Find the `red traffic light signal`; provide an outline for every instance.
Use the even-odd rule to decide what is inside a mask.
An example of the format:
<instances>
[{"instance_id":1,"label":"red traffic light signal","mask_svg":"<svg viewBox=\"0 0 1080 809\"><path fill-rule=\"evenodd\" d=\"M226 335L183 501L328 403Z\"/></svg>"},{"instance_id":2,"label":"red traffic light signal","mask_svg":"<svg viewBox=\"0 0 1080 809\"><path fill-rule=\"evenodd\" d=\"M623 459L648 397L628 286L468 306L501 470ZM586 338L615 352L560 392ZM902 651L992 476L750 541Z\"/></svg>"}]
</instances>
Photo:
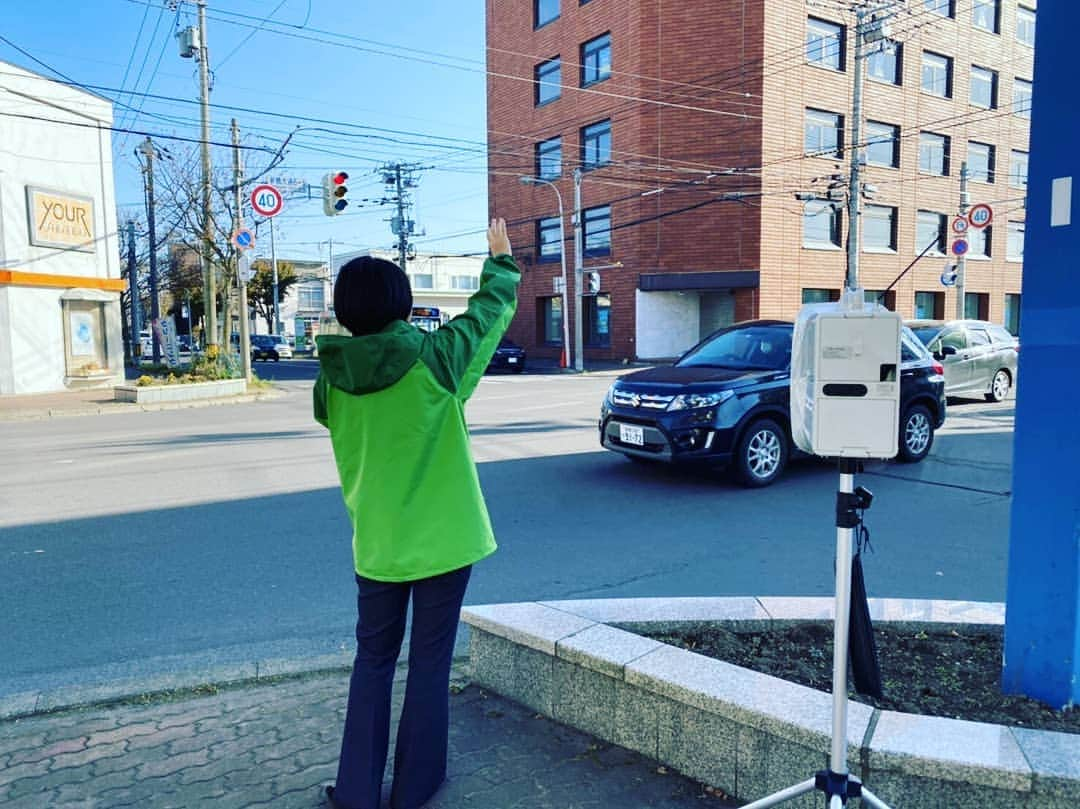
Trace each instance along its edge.
<instances>
[{"instance_id":1,"label":"red traffic light signal","mask_svg":"<svg viewBox=\"0 0 1080 809\"><path fill-rule=\"evenodd\" d=\"M329 216L335 216L344 211L348 204L346 196L348 190L345 184L349 176L346 171L339 171L327 173L323 179L323 191L324 213Z\"/></svg>"}]
</instances>

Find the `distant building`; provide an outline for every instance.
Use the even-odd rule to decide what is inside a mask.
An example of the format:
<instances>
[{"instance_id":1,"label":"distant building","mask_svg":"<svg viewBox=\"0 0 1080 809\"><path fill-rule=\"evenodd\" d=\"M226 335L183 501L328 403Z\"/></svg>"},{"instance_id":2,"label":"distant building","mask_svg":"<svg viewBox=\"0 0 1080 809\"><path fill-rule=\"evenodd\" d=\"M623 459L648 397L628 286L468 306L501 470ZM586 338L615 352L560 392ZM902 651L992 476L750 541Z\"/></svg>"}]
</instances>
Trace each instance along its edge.
<instances>
[{"instance_id":1,"label":"distant building","mask_svg":"<svg viewBox=\"0 0 1080 809\"><path fill-rule=\"evenodd\" d=\"M61 84L8 63L0 62L0 100L5 112L0 118L0 325L0 395L57 391L68 388L112 385L124 379L120 294L124 287L119 258L111 145L112 104L103 98Z\"/></svg>"},{"instance_id":2,"label":"distant building","mask_svg":"<svg viewBox=\"0 0 1080 809\"><path fill-rule=\"evenodd\" d=\"M601 360L674 357L717 328L748 317L792 318L804 302L836 299L844 280L848 218L843 203L851 155L854 16L836 4L793 0L639 3L608 0L486 0L490 211L512 222L511 239L525 272L511 336L537 355L559 356L563 343L559 219L556 195L549 185L522 186L520 174L547 180L562 192L567 262L573 268L572 212L575 169L581 169L585 270L601 264L599 291L584 298L582 334L586 358ZM907 317L954 317L957 291L940 281L954 240L950 222L960 203L960 165L968 163L971 203L991 203L992 226L969 235L965 313L1018 329L1036 10L1030 0L927 0L896 4L886 49L877 44L866 61L860 144L865 163L859 283L867 290L885 290L926 245L935 245L887 294L884 302Z\"/></svg>"}]
</instances>

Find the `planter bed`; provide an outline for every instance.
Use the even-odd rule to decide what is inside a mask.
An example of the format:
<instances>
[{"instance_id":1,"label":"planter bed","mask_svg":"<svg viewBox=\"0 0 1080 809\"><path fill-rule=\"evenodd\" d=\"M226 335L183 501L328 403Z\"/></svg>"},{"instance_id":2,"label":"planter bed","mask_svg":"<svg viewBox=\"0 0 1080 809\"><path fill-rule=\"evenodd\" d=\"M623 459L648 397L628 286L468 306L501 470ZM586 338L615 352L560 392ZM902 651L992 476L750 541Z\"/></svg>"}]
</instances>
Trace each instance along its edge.
<instances>
[{"instance_id":1,"label":"planter bed","mask_svg":"<svg viewBox=\"0 0 1080 809\"><path fill-rule=\"evenodd\" d=\"M114 387L114 400L141 404L171 402L180 402L204 399L219 398L244 394L247 390L246 380L241 378L192 383L138 386L134 385L122 385Z\"/></svg>"},{"instance_id":2,"label":"planter bed","mask_svg":"<svg viewBox=\"0 0 1080 809\"><path fill-rule=\"evenodd\" d=\"M832 695L642 637L636 631L666 631L723 622L768 626L769 622L832 619L832 598L763 598L633 599L537 602L466 607L461 617L471 628L471 664L473 681L566 724L646 755L743 800L754 800L808 778L829 764ZM878 710L853 701L849 703L847 735L849 768L894 809L942 807L961 809L1065 809L1080 806L1080 735ZM1000 604L888 599L871 599L873 620L911 623L1002 624L1005 610ZM824 800L818 792L783 805L818 809Z\"/></svg>"}]
</instances>

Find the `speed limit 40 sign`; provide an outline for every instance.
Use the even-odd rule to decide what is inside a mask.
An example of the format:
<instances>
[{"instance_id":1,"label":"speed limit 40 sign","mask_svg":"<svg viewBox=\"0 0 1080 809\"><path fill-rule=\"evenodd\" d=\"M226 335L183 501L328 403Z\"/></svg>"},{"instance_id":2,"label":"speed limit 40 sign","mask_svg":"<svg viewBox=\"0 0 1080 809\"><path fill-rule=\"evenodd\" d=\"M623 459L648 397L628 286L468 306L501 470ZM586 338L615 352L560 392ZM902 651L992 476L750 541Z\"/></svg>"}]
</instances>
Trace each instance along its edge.
<instances>
[{"instance_id":1,"label":"speed limit 40 sign","mask_svg":"<svg viewBox=\"0 0 1080 809\"><path fill-rule=\"evenodd\" d=\"M281 193L275 186L268 184L259 184L251 191L251 202L253 210L261 216L272 217L280 213L283 207L283 197Z\"/></svg>"},{"instance_id":2,"label":"speed limit 40 sign","mask_svg":"<svg viewBox=\"0 0 1080 809\"><path fill-rule=\"evenodd\" d=\"M993 214L992 208L988 204L980 203L973 206L968 213L968 220L971 226L975 228L983 228L990 224L992 220Z\"/></svg>"}]
</instances>

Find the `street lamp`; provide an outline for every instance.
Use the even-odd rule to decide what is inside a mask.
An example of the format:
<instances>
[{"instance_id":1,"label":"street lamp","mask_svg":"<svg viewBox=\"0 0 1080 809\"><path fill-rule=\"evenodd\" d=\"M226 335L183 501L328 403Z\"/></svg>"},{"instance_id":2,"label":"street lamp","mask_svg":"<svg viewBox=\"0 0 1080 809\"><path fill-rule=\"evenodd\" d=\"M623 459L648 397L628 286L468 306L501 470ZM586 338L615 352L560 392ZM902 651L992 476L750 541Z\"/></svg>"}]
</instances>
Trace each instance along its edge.
<instances>
[{"instance_id":1,"label":"street lamp","mask_svg":"<svg viewBox=\"0 0 1080 809\"><path fill-rule=\"evenodd\" d=\"M562 277L562 310L564 366L570 368L569 317L570 310L569 301L569 287L567 281L567 275L563 203L560 191L554 183L543 179L530 176L521 176L518 181L524 185L548 185L555 191L558 203L560 246L560 254ZM541 248L538 244L537 251L538 255Z\"/></svg>"}]
</instances>

